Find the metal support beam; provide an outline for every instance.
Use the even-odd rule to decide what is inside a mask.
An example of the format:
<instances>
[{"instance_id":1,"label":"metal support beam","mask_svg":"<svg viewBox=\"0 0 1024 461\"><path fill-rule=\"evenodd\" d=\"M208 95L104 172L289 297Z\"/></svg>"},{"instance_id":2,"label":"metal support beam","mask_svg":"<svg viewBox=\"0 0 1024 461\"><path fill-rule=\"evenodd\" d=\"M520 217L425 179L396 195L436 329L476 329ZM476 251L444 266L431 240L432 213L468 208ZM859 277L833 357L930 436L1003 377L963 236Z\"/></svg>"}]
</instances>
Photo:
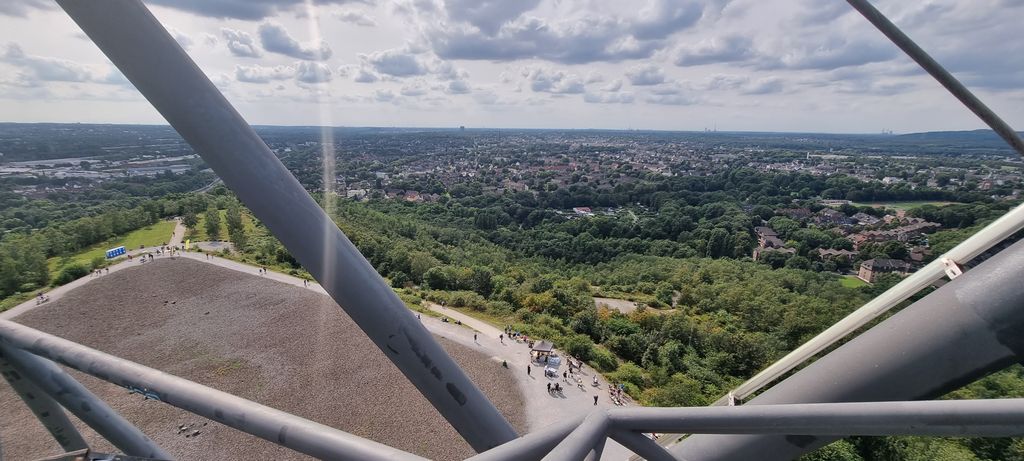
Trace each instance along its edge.
<instances>
[{"instance_id":1,"label":"metal support beam","mask_svg":"<svg viewBox=\"0 0 1024 461\"><path fill-rule=\"evenodd\" d=\"M320 424L178 377L89 348L85 346L6 320L0 320L0 345L17 348L48 359L134 391L144 392L152 398L316 458L338 460L422 460L423 458Z\"/></svg>"},{"instance_id":2,"label":"metal support beam","mask_svg":"<svg viewBox=\"0 0 1024 461\"><path fill-rule=\"evenodd\" d=\"M866 0L847 0L847 2L912 59L933 77L955 97L988 125L1018 153L1024 157L1024 142L1013 129L979 99L959 81L887 18Z\"/></svg>"},{"instance_id":3,"label":"metal support beam","mask_svg":"<svg viewBox=\"0 0 1024 461\"><path fill-rule=\"evenodd\" d=\"M583 421L584 417L580 416L575 418L567 419L536 431L531 432L519 438L467 459L466 461L504 461L508 460L525 461L536 461L540 460L557 445Z\"/></svg>"},{"instance_id":4,"label":"metal support beam","mask_svg":"<svg viewBox=\"0 0 1024 461\"><path fill-rule=\"evenodd\" d=\"M822 436L866 435L870 436L903 435L953 437L1016 437L1024 435L1024 399L992 399L988 400L947 400L912 402L875 402L763 405L750 405L735 407L635 408L609 410L612 429L646 432L705 434L792 434Z\"/></svg>"},{"instance_id":5,"label":"metal support beam","mask_svg":"<svg viewBox=\"0 0 1024 461\"><path fill-rule=\"evenodd\" d=\"M598 461L600 460L605 446L607 441L607 436L600 438L598 442L586 458L587 460Z\"/></svg>"},{"instance_id":6,"label":"metal support beam","mask_svg":"<svg viewBox=\"0 0 1024 461\"><path fill-rule=\"evenodd\" d=\"M602 410L598 410L589 414L584 421L543 458L543 461L580 461L605 438L609 424L609 419L606 412Z\"/></svg>"},{"instance_id":7,"label":"metal support beam","mask_svg":"<svg viewBox=\"0 0 1024 461\"><path fill-rule=\"evenodd\" d=\"M478 453L516 438L514 429L436 341L361 254L157 20L139 0L106 0L100 4L79 0L57 0L59 4L96 45L253 212L410 381Z\"/></svg>"},{"instance_id":8,"label":"metal support beam","mask_svg":"<svg viewBox=\"0 0 1024 461\"><path fill-rule=\"evenodd\" d=\"M934 399L999 369L1024 359L1024 284L1020 283L1024 268L1024 240L1005 249L947 284L764 392L741 407L728 407L727 410L762 405L791 403L868 402ZM694 435L669 450L690 461L712 461L758 459L767 461L791 459L829 443L837 437L794 435Z\"/></svg>"},{"instance_id":9,"label":"metal support beam","mask_svg":"<svg viewBox=\"0 0 1024 461\"><path fill-rule=\"evenodd\" d=\"M130 456L169 460L173 458L137 428L54 363L0 342L0 350L14 368L18 372L124 453Z\"/></svg>"},{"instance_id":10,"label":"metal support beam","mask_svg":"<svg viewBox=\"0 0 1024 461\"><path fill-rule=\"evenodd\" d=\"M609 437L628 449L632 451L637 455L649 461L681 461L681 458L677 458L653 440L637 432L625 430L617 430L613 428L609 433Z\"/></svg>"},{"instance_id":11,"label":"metal support beam","mask_svg":"<svg viewBox=\"0 0 1024 461\"><path fill-rule=\"evenodd\" d=\"M62 407L46 393L17 371L9 361L2 347L0 347L0 373L29 408L39 421L65 452L69 452L89 448L86 442L67 416Z\"/></svg>"}]
</instances>

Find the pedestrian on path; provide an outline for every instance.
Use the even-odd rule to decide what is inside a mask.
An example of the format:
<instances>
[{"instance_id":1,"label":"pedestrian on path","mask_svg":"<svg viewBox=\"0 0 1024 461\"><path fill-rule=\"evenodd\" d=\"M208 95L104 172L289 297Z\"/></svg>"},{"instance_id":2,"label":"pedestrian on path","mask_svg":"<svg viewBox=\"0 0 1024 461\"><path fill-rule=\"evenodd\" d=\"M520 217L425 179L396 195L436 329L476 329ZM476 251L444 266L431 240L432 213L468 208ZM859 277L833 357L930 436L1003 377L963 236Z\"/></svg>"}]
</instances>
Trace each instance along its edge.
<instances>
[{"instance_id":1,"label":"pedestrian on path","mask_svg":"<svg viewBox=\"0 0 1024 461\"><path fill-rule=\"evenodd\" d=\"M503 345L503 339L504 335L503 334L499 334L499 340Z\"/></svg>"},{"instance_id":2,"label":"pedestrian on path","mask_svg":"<svg viewBox=\"0 0 1024 461\"><path fill-rule=\"evenodd\" d=\"M474 342L477 342L477 335L478 334L474 333Z\"/></svg>"},{"instance_id":3,"label":"pedestrian on path","mask_svg":"<svg viewBox=\"0 0 1024 461\"><path fill-rule=\"evenodd\" d=\"M308 280L304 279L303 280L304 287L308 287Z\"/></svg>"},{"instance_id":4,"label":"pedestrian on path","mask_svg":"<svg viewBox=\"0 0 1024 461\"><path fill-rule=\"evenodd\" d=\"M531 373L531 369L530 365L527 365L527 371L528 377Z\"/></svg>"},{"instance_id":5,"label":"pedestrian on path","mask_svg":"<svg viewBox=\"0 0 1024 461\"><path fill-rule=\"evenodd\" d=\"M598 395L594 395L594 405L596 406L598 403L598 399L599 399Z\"/></svg>"},{"instance_id":6,"label":"pedestrian on path","mask_svg":"<svg viewBox=\"0 0 1024 461\"><path fill-rule=\"evenodd\" d=\"M547 390L550 395L551 392L551 384L549 381L547 384Z\"/></svg>"}]
</instances>

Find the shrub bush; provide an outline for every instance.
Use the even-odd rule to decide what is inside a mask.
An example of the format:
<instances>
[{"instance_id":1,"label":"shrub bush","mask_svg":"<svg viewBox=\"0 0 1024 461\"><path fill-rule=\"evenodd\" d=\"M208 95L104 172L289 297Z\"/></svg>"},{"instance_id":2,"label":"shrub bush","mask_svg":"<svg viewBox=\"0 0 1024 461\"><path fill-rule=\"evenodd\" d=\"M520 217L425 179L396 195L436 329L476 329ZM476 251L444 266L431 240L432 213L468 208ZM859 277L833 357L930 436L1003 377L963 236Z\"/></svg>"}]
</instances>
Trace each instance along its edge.
<instances>
[{"instance_id":1,"label":"shrub bush","mask_svg":"<svg viewBox=\"0 0 1024 461\"><path fill-rule=\"evenodd\" d=\"M611 352L604 348L599 346L597 346L592 348L590 365L602 372L614 372L618 367L618 360Z\"/></svg>"},{"instance_id":2,"label":"shrub bush","mask_svg":"<svg viewBox=\"0 0 1024 461\"><path fill-rule=\"evenodd\" d=\"M64 285L89 274L91 270L83 265L79 264L73 264L64 267L54 279L52 283L52 286Z\"/></svg>"}]
</instances>

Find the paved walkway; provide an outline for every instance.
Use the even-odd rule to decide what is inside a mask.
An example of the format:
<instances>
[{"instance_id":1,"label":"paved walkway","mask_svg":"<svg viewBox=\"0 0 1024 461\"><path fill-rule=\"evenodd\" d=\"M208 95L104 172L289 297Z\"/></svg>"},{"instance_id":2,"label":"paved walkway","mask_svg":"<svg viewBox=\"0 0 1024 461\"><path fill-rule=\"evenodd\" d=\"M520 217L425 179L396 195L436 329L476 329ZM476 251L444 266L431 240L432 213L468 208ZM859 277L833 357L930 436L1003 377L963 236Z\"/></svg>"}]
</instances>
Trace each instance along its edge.
<instances>
[{"instance_id":1,"label":"paved walkway","mask_svg":"<svg viewBox=\"0 0 1024 461\"><path fill-rule=\"evenodd\" d=\"M597 408L613 408L617 407L608 399L608 383L598 373L599 385L596 389L590 384L595 373L588 365L582 370L583 388L563 382L560 372L567 370L567 365L563 363L557 379L544 377L543 365L530 363L530 348L524 343L517 343L506 338L503 342L498 339L501 330L485 322L454 310L445 308L433 303L426 303L428 308L452 319L461 321L463 325L442 322L438 317L422 316L421 320L426 328L433 333L472 348L476 348L496 361L506 361L522 392L526 405L527 422L530 431L539 430L564 419L587 414L595 408L593 396L599 396ZM307 284L300 278L276 272L269 272L261 275L259 267L206 254L191 252L182 252L174 256L156 256L154 262L145 264L159 263L161 259L182 257L212 264L229 269L267 278L279 282L309 289L327 295L326 291L318 284L312 281ZM612 440L608 440L601 460L626 461L633 453ZM59 299L63 294L104 275L99 276L89 275L47 293L51 300ZM8 320L37 306L36 301L30 300L0 314L0 318ZM559 382L564 388L562 395L548 394L546 384ZM109 267L111 273L139 263L137 258L132 261L125 261ZM531 365L531 373L527 375L526 366Z\"/></svg>"},{"instance_id":2,"label":"paved walkway","mask_svg":"<svg viewBox=\"0 0 1024 461\"><path fill-rule=\"evenodd\" d=\"M478 333L478 339L473 345L498 360L506 360L520 387L527 405L526 412L530 431L535 431L568 418L585 415L595 408L593 398L594 394L599 397L597 408L617 408L608 397L608 383L601 375L588 366L582 370L583 388L564 382L560 374L568 368L564 362L559 370L559 378L545 378L542 364L531 363L530 348L524 343L517 343L506 338L501 342L498 336L504 332L498 328L464 313L427 301L426 305L430 310L459 321ZM608 440L601 460L627 460L633 453L612 440ZM455 339L439 331L431 324L454 325L435 319L428 320L424 317L424 323L433 333ZM557 383L565 387L562 395L548 394L546 385ZM597 374L599 386L595 389L592 385L592 377ZM472 340L472 332L459 334ZM531 374L526 374L527 364L531 366Z\"/></svg>"},{"instance_id":3,"label":"paved walkway","mask_svg":"<svg viewBox=\"0 0 1024 461\"><path fill-rule=\"evenodd\" d=\"M168 243L168 247L182 247L182 246L187 229L185 225L181 221L180 217L175 217L175 226L172 233L172 236Z\"/></svg>"}]
</instances>

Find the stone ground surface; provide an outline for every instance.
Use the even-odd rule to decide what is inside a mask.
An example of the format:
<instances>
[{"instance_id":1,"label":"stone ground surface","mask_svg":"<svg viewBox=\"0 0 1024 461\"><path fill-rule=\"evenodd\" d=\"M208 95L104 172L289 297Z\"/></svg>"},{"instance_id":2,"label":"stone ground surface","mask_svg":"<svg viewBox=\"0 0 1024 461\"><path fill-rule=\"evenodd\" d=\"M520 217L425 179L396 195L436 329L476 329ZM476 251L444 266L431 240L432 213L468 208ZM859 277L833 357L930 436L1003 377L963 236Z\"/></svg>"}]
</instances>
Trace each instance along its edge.
<instances>
[{"instance_id":1,"label":"stone ground surface","mask_svg":"<svg viewBox=\"0 0 1024 461\"><path fill-rule=\"evenodd\" d=\"M299 280L279 274L256 276L254 268L242 265L228 268L206 263L203 255L172 259L164 257L147 264L125 263L113 267L109 275L89 277L59 293L51 292L51 301L37 307L29 304L4 313L16 321L82 344L337 428L433 459L463 459L474 452L339 308L314 285L306 289ZM300 454L156 401L148 401L121 388L74 371L73 375L178 459L307 459ZM445 323L438 330L450 333L454 340L441 339L441 343L521 433L527 428L524 400L513 374L521 370L506 370L485 351L477 351L465 344L472 331ZM0 385L0 435L6 459L23 460L55 454L60 450L9 387ZM100 451L113 448L85 426L77 424L91 445ZM176 433L180 424L197 424L202 433L195 438ZM218 260L225 266L235 266L230 261Z\"/></svg>"}]
</instances>

